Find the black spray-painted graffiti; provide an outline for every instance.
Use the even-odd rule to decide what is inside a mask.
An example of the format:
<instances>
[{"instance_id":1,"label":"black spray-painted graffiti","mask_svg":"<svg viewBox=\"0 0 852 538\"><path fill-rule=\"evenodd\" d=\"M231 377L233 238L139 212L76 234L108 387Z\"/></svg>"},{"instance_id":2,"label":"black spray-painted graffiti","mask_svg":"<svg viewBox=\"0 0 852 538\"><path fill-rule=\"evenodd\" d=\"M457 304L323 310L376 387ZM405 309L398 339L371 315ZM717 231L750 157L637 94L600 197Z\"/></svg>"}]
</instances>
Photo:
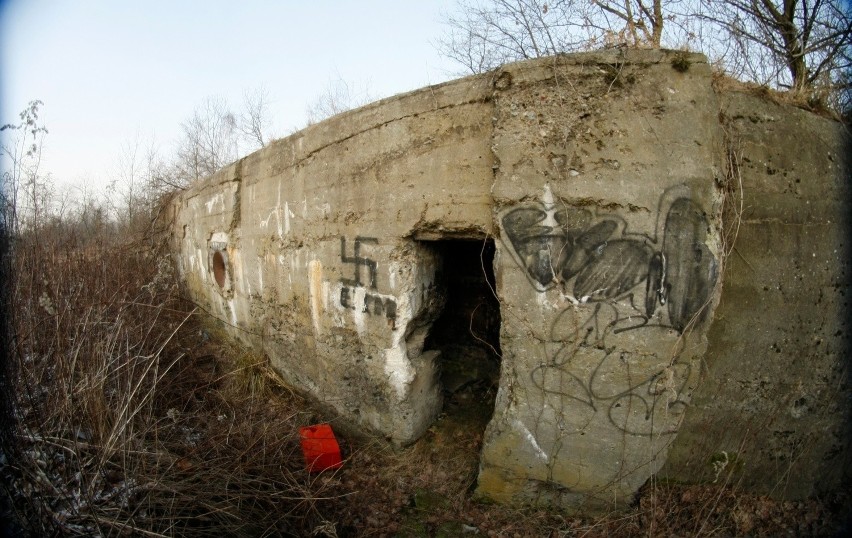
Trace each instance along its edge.
<instances>
[{"instance_id":1,"label":"black spray-painted graffiti","mask_svg":"<svg viewBox=\"0 0 852 538\"><path fill-rule=\"evenodd\" d=\"M354 275L352 279L341 278L340 305L344 308L355 310L360 308L361 312L378 316L384 315L392 324L396 321L397 307L394 299L363 289L363 300L358 304L359 289L366 288L377 290L377 262L361 255L361 246L365 244L378 244L378 238L360 237L355 237L352 256L347 255L346 237L340 237L341 249L340 259L343 264L354 264ZM362 280L362 268L366 269L367 277L366 281Z\"/></svg>"},{"instance_id":2,"label":"black spray-painted graffiti","mask_svg":"<svg viewBox=\"0 0 852 538\"><path fill-rule=\"evenodd\" d=\"M340 259L345 264L354 264L354 279L341 279L341 282L349 286L361 286L365 284L361 281L362 271L362 267L366 268L368 272L368 277L366 285L375 290L377 285L376 278L376 273L377 263L373 260L361 256L361 248L362 244L378 244L378 239L370 237L363 237L357 236L354 241L353 256L347 256L346 251L346 237L340 237L341 250Z\"/></svg>"},{"instance_id":3,"label":"black spray-painted graffiti","mask_svg":"<svg viewBox=\"0 0 852 538\"><path fill-rule=\"evenodd\" d=\"M574 417L573 430L579 433L603 405L612 424L626 433L637 435L657 435L675 432L686 401L682 397L692 370L689 361L680 360L679 351L663 350L628 351L637 348L636 338L625 333L642 328L641 340L679 343L681 333L704 317L716 280L717 261L705 243L710 229L707 217L682 188L674 188L661 197L659 215L665 215L654 235L630 233L624 220L613 215L598 216L583 208L560 206L550 201L516 207L503 215L501 221L512 253L536 291L543 292L557 287L569 303L553 322L546 360L531 372L531 381L559 407L568 399L585 403L587 412Z\"/></svg>"}]
</instances>

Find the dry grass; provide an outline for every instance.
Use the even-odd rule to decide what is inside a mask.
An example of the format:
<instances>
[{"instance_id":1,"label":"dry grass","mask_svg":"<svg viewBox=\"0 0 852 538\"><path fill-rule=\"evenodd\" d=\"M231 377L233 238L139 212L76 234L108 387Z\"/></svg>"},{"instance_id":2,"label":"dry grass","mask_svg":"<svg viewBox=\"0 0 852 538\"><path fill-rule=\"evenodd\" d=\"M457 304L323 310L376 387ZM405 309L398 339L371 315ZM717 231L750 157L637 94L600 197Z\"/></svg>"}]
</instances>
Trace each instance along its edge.
<instances>
[{"instance_id":1,"label":"dry grass","mask_svg":"<svg viewBox=\"0 0 852 538\"><path fill-rule=\"evenodd\" d=\"M568 514L556 509L500 506L473 500L471 491L477 468L476 435L466 435L450 440L440 438L447 425L438 424L428 436L408 449L396 452L377 446L365 447L355 452L342 470L322 478L333 490L348 493L332 503L333 510L325 513L327 536L417 536L583 537L587 538L661 536L841 536L850 505L848 497L840 496L831 499L785 502L743 492L734 487L718 485L690 485L649 483L639 494L634 504L628 509L596 518L586 518Z\"/></svg>"},{"instance_id":2,"label":"dry grass","mask_svg":"<svg viewBox=\"0 0 852 538\"><path fill-rule=\"evenodd\" d=\"M567 515L559 510L507 508L473 500L482 436L483 418L471 400L457 406L477 416L448 413L414 446L395 451L385 444L341 437L346 462L342 469L313 476L305 472L298 440L298 427L325 419L280 382L263 357L247 354L225 343L181 295L165 251L131 237L105 231L83 239L56 226L16 237L7 305L14 337L3 377L7 411L0 463L0 475L21 536L366 536L719 536L834 535L849 507L848 498L792 503L742 493L731 487L649 484L631 509L592 520Z\"/></svg>"},{"instance_id":3,"label":"dry grass","mask_svg":"<svg viewBox=\"0 0 852 538\"><path fill-rule=\"evenodd\" d=\"M812 92L782 91L776 90L764 85L738 80L719 71L714 71L712 81L712 86L717 93L736 92L753 95L777 104L794 106L836 121L848 121L849 118L842 118L838 111L827 105L825 95L816 95Z\"/></svg>"},{"instance_id":4,"label":"dry grass","mask_svg":"<svg viewBox=\"0 0 852 538\"><path fill-rule=\"evenodd\" d=\"M181 300L167 255L141 242L112 242L107 232L84 241L58 228L22 234L15 241L8 309L14 338L4 371L8 410L3 438L3 482L21 525L32 535L227 535L302 534L328 496L325 486L304 473L297 428L310 418L299 398L269 387L247 391L264 369L262 360L249 368L220 359L229 354L209 341L191 304Z\"/></svg>"}]
</instances>

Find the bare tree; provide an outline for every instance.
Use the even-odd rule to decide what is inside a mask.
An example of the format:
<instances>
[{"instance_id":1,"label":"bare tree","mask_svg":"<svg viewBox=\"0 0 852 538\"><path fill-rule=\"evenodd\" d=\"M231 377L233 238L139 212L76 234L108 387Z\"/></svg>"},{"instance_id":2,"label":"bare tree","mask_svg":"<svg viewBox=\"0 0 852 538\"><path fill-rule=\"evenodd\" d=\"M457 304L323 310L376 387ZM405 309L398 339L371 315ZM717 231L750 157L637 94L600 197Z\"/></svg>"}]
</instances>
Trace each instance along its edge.
<instances>
[{"instance_id":1,"label":"bare tree","mask_svg":"<svg viewBox=\"0 0 852 538\"><path fill-rule=\"evenodd\" d=\"M243 100L243 109L238 118L238 129L244 139L249 145L251 150L259 149L265 146L270 140L271 117L269 109L270 103L269 93L265 88L261 87L244 93Z\"/></svg>"},{"instance_id":2,"label":"bare tree","mask_svg":"<svg viewBox=\"0 0 852 538\"><path fill-rule=\"evenodd\" d=\"M191 117L182 124L182 137L177 152L173 179L176 184L184 187L190 183L211 175L225 165L235 160L238 155L237 119L228 106L224 99L217 97L208 97L193 113Z\"/></svg>"},{"instance_id":3,"label":"bare tree","mask_svg":"<svg viewBox=\"0 0 852 538\"><path fill-rule=\"evenodd\" d=\"M368 85L364 84L360 89L353 83L348 82L339 76L335 79L330 80L326 87L306 109L308 125L314 124L327 118L367 104L376 99L371 94Z\"/></svg>"},{"instance_id":4,"label":"bare tree","mask_svg":"<svg viewBox=\"0 0 852 538\"><path fill-rule=\"evenodd\" d=\"M852 67L852 4L844 0L702 0L699 17L722 27L735 46L727 65L736 74L759 82L793 90L809 92L819 88L825 91L849 91L849 71Z\"/></svg>"},{"instance_id":5,"label":"bare tree","mask_svg":"<svg viewBox=\"0 0 852 538\"><path fill-rule=\"evenodd\" d=\"M7 229L15 233L21 225L33 226L39 223L49 205L52 193L52 183L49 176L41 174L42 146L47 130L39 121L39 108L44 104L39 100L32 100L19 115L20 121L16 124L6 124L0 127L0 131L14 133L2 147L0 158L2 165L2 187L0 193L4 207L4 213L10 221Z\"/></svg>"},{"instance_id":6,"label":"bare tree","mask_svg":"<svg viewBox=\"0 0 852 538\"><path fill-rule=\"evenodd\" d=\"M208 97L195 109L190 117L181 125L182 133L174 158L165 162L160 161L152 151L148 155L148 174L157 192L177 188L186 188L189 184L209 176L241 156L265 146L271 138L270 129L272 123L270 111L270 99L264 88L244 92L242 111L236 114L226 100L220 97Z\"/></svg>"},{"instance_id":7,"label":"bare tree","mask_svg":"<svg viewBox=\"0 0 852 538\"><path fill-rule=\"evenodd\" d=\"M138 132L132 141L126 141L120 148L114 179L108 189L120 198L120 206L116 208L115 212L118 217L124 216L128 222L132 222L139 204L144 182L144 166L141 160L141 142Z\"/></svg>"},{"instance_id":8,"label":"bare tree","mask_svg":"<svg viewBox=\"0 0 852 538\"><path fill-rule=\"evenodd\" d=\"M139 219L150 215L153 208L157 206L159 197L174 189L176 185L165 185L162 180L166 179L173 184L176 178L165 172L166 168L159 157L153 137L144 140L137 132L133 139L125 141L120 147L112 174L112 180L106 189L104 204L110 211L110 215L118 226L133 228ZM171 173L174 173L176 167L172 167ZM83 191L82 194L91 194Z\"/></svg>"},{"instance_id":9,"label":"bare tree","mask_svg":"<svg viewBox=\"0 0 852 538\"><path fill-rule=\"evenodd\" d=\"M665 20L663 14L663 0L631 0L615 1L593 0L593 4L599 8L603 19L607 21L610 31L620 23L622 27L620 34L619 41L629 46L647 46L653 48L660 48ZM589 19L591 24L594 19ZM612 21L613 16L616 20Z\"/></svg>"},{"instance_id":10,"label":"bare tree","mask_svg":"<svg viewBox=\"0 0 852 538\"><path fill-rule=\"evenodd\" d=\"M455 13L446 17L445 22L449 30L437 45L441 53L459 63L471 73L483 72L508 62L545 56L566 52L590 48L595 39L589 28L583 2L572 0L559 0L552 2L537 0L495 0L488 2L477 0L461 0Z\"/></svg>"},{"instance_id":11,"label":"bare tree","mask_svg":"<svg viewBox=\"0 0 852 538\"><path fill-rule=\"evenodd\" d=\"M701 49L717 65L732 75L777 88L803 92L811 99L827 102L838 111L848 110L852 103L852 2L845 0L459 0L455 12L446 18L447 32L438 44L439 52L461 64L467 72L476 73L492 69L506 62L615 45L658 48L663 47Z\"/></svg>"},{"instance_id":12,"label":"bare tree","mask_svg":"<svg viewBox=\"0 0 852 538\"><path fill-rule=\"evenodd\" d=\"M664 24L674 16L664 12L664 0L460 0L457 10L445 19L449 31L438 43L439 52L459 63L471 73L487 71L507 62L596 48L607 45L622 45L658 48L662 45ZM670 0L666 5L680 2Z\"/></svg>"}]
</instances>

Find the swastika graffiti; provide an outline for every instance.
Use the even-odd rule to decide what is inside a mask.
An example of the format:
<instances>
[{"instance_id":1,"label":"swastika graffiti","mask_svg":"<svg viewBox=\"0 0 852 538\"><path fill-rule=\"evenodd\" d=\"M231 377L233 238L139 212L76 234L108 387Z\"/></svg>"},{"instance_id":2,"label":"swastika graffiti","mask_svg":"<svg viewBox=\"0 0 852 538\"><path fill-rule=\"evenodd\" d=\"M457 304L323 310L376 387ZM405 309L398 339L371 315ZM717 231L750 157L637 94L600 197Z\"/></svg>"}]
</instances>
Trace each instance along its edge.
<instances>
[{"instance_id":1,"label":"swastika graffiti","mask_svg":"<svg viewBox=\"0 0 852 538\"><path fill-rule=\"evenodd\" d=\"M397 314L397 305L394 298L382 295L374 291L364 290L363 295L357 291L362 288L368 288L372 290L377 290L377 261L362 255L361 247L366 244L378 245L378 238L357 236L354 241L352 256L347 255L347 241L345 237L340 238L341 249L340 258L342 263L354 265L353 278L340 278L341 287L339 301L341 307L350 310L357 310L368 315L385 316L394 328Z\"/></svg>"}]
</instances>

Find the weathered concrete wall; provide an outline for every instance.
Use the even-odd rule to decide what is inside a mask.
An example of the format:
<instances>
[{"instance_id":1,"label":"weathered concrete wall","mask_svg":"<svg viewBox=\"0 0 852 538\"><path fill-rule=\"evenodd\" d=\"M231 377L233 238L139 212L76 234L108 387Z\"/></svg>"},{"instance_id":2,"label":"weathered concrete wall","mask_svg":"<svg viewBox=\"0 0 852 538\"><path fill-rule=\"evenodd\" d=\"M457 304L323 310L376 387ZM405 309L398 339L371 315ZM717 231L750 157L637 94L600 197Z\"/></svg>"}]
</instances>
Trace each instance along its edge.
<instances>
[{"instance_id":1,"label":"weathered concrete wall","mask_svg":"<svg viewBox=\"0 0 852 538\"><path fill-rule=\"evenodd\" d=\"M503 371L495 413L487 431L479 487L486 495L507 501L518 496L559 504L609 507L613 503L631 502L633 493L662 465L698 380L699 365L706 346L705 332L716 298L720 259L720 194L716 182L723 165L717 101L709 83L709 69L701 57L692 56L688 73L677 73L664 53L646 53L632 61L610 52L572 57L533 69L521 65L505 67L501 75L505 88L495 96L495 153L500 164L493 188L495 215L501 230L501 256L498 265L498 288L503 310Z\"/></svg>"},{"instance_id":2,"label":"weathered concrete wall","mask_svg":"<svg viewBox=\"0 0 852 538\"><path fill-rule=\"evenodd\" d=\"M735 248L727 260L723 293L710 332L703 379L667 462L664 475L676 479L683 477L742 485L748 489L793 499L837 490L847 484L852 473L849 451L852 403L849 381L849 233L852 139L844 126L804 111L743 94L722 95L721 116L738 174L733 174L726 224Z\"/></svg>"},{"instance_id":3,"label":"weathered concrete wall","mask_svg":"<svg viewBox=\"0 0 852 538\"><path fill-rule=\"evenodd\" d=\"M843 253L842 202L849 184L840 165L843 141L837 124L788 107L776 108L739 93L717 97L702 55L616 50L511 64L497 71L391 98L313 126L244 159L183 194L175 204L175 245L189 292L237 337L265 354L291 383L363 426L402 444L415 440L441 410L440 354L423 345L445 302L441 275L453 271L453 263L430 240L495 237L494 271L501 318L501 377L494 414L485 435L478 492L496 500L548 503L593 509L623 505L654 472L676 480L716 479L722 465L754 489L792 496L807 495L824 476L830 489L848 470L846 415L850 391L845 379L843 295L848 289ZM766 472L796 473L799 485L773 489ZM745 209L740 223L731 209L741 195ZM734 228L740 230L734 254L726 255ZM763 429L729 432L737 421Z\"/></svg>"},{"instance_id":4,"label":"weathered concrete wall","mask_svg":"<svg viewBox=\"0 0 852 538\"><path fill-rule=\"evenodd\" d=\"M276 143L223 170L181 196L176 218L184 274L189 290L211 313L228 323L232 334L268 354L273 364L294 384L356 421L403 444L419 437L441 409L440 392L435 379L435 354L421 352L428 328L442 307L441 297L433 291L434 274L442 269L428 247L413 238L433 234L483 236L492 232L491 211L490 88L483 79L449 84L375 104L334 118ZM214 282L214 263L217 256L226 266L222 286Z\"/></svg>"}]
</instances>

